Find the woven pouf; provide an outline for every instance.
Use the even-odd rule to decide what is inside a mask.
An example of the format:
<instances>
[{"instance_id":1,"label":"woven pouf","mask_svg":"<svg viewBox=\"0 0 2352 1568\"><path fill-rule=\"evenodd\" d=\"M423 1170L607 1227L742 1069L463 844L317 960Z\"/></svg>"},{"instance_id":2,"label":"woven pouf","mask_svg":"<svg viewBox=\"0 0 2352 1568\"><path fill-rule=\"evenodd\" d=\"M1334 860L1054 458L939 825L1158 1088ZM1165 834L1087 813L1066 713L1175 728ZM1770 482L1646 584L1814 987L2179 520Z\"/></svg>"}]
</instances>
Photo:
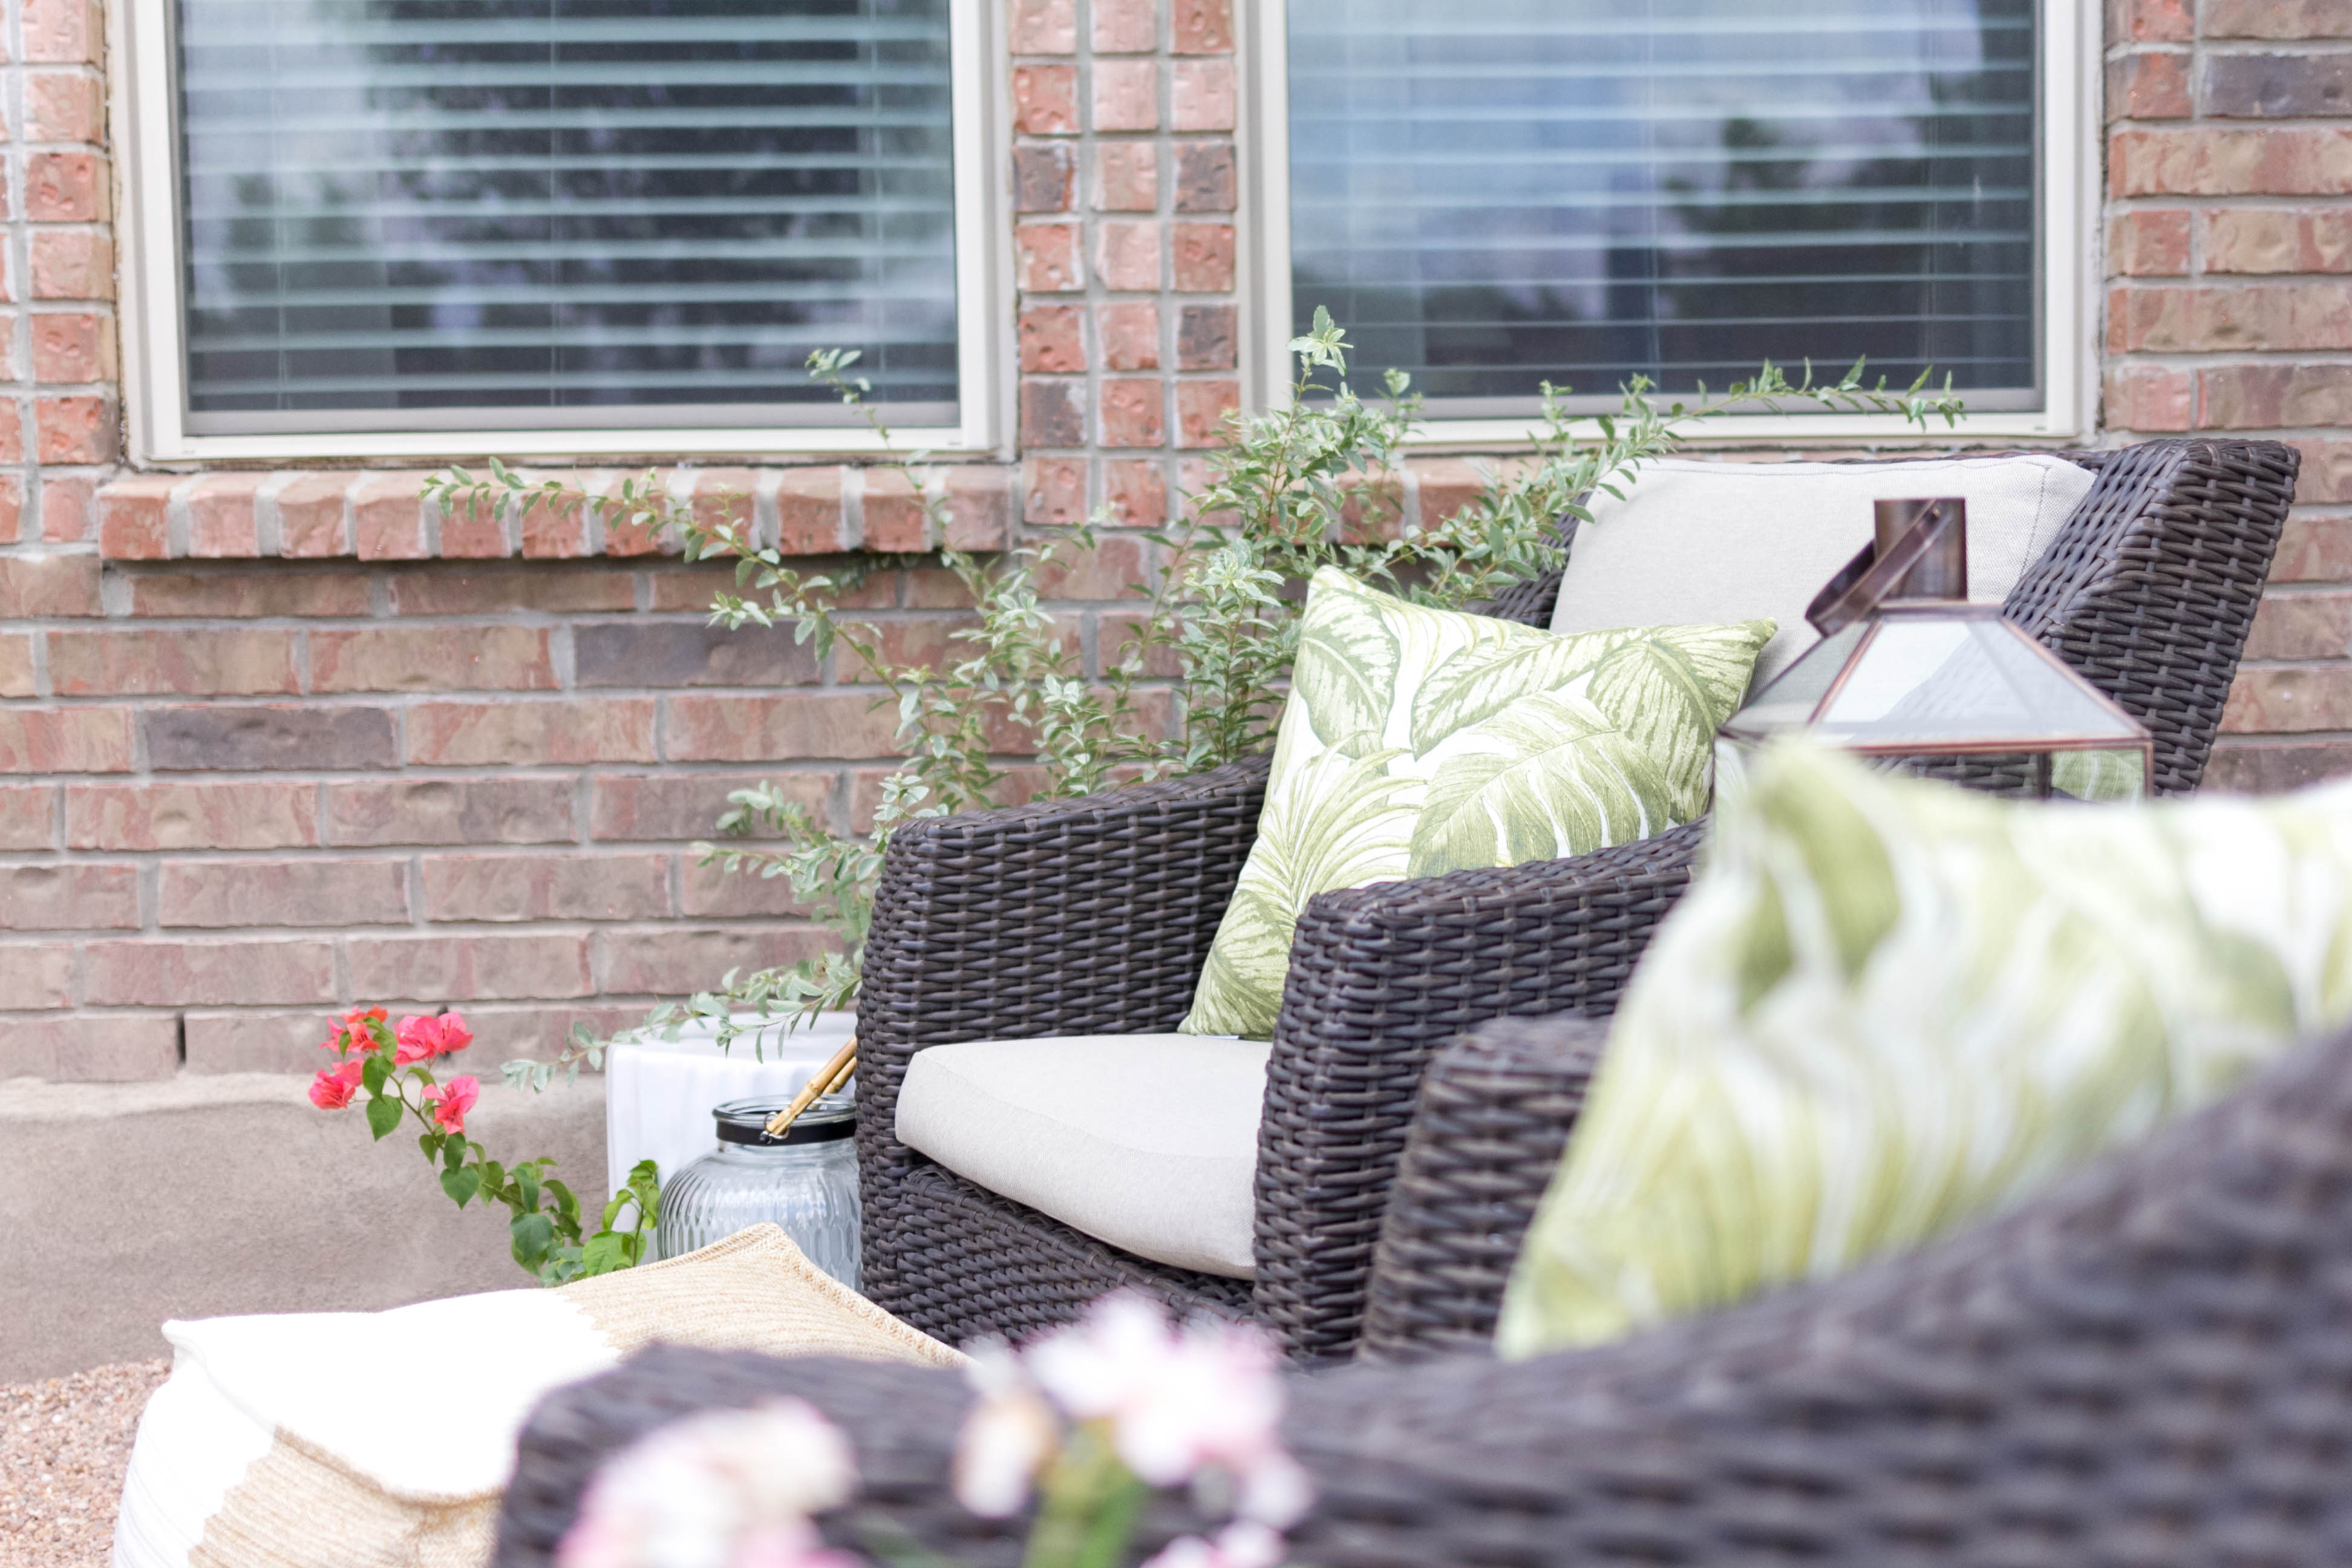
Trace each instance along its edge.
<instances>
[{"instance_id":1,"label":"woven pouf","mask_svg":"<svg viewBox=\"0 0 2352 1568\"><path fill-rule=\"evenodd\" d=\"M512 1468L514 1439L536 1401L555 1386L604 1371L657 1337L667 1343L953 1366L963 1359L816 1270L777 1227L766 1224L682 1258L547 1290L495 1291L372 1313L284 1314L166 1323L176 1353L173 1373L145 1408L134 1444L115 1534L115 1568L477 1568L489 1560L500 1492Z\"/></svg>"}]
</instances>

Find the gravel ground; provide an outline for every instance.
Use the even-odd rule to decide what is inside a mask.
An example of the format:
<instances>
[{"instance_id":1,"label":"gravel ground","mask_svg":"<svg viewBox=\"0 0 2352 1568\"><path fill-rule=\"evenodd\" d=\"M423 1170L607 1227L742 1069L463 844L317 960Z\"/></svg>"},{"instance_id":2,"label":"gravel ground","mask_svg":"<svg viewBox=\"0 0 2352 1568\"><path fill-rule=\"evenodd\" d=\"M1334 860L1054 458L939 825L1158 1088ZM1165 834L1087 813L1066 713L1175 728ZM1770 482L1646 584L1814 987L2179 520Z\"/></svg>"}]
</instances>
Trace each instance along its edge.
<instances>
[{"instance_id":1,"label":"gravel ground","mask_svg":"<svg viewBox=\"0 0 2352 1568\"><path fill-rule=\"evenodd\" d=\"M149 1394L167 1376L169 1362L158 1360L103 1366L45 1383L0 1386L0 1568L106 1568L117 1505L138 1418Z\"/></svg>"}]
</instances>

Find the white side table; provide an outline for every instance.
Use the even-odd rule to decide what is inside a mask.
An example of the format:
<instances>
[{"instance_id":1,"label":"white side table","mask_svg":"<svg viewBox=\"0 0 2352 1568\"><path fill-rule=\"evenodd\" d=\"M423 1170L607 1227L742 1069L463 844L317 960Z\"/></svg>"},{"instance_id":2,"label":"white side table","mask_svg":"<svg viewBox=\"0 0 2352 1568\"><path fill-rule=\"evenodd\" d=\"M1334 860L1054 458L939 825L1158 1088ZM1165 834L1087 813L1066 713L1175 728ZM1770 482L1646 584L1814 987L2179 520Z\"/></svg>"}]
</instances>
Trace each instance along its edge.
<instances>
[{"instance_id":1,"label":"white side table","mask_svg":"<svg viewBox=\"0 0 2352 1568\"><path fill-rule=\"evenodd\" d=\"M788 1034L775 1022L739 1036L729 1051L720 1052L709 1024L688 1024L674 1042L645 1029L616 1037L605 1058L608 1197L637 1161L654 1158L664 1183L718 1144L711 1112L719 1102L756 1095L792 1096L854 1032L854 1012L825 1013Z\"/></svg>"}]
</instances>

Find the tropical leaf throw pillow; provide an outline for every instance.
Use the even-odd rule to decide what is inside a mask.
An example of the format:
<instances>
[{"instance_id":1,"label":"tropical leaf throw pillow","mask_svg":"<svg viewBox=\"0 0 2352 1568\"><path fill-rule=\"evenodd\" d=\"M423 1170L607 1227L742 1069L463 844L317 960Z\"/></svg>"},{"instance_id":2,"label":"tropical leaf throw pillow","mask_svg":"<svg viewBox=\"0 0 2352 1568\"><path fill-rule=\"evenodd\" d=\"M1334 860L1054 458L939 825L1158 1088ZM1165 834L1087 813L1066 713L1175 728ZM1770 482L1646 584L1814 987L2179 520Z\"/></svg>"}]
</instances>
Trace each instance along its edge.
<instances>
[{"instance_id":1,"label":"tropical leaf throw pillow","mask_svg":"<svg viewBox=\"0 0 2352 1568\"><path fill-rule=\"evenodd\" d=\"M1325 567L1313 577L1256 840L1213 945L1184 1032L1271 1037L1297 918L1312 894L1374 882L1572 855L1639 839L1698 816L1706 807L1706 766L1715 729L1741 700L1758 651L1775 631L1769 619L1722 626L1663 626L1563 636L1471 614L1413 605Z\"/></svg>"},{"instance_id":2,"label":"tropical leaf throw pillow","mask_svg":"<svg viewBox=\"0 0 2352 1568\"><path fill-rule=\"evenodd\" d=\"M1701 871L1634 973L1587 1104L1517 1260L1497 1334L1507 1356L1593 1343L1789 1282L1828 1276L2025 1197L2070 1168L2221 1092L2253 1065L2352 1017L2352 784L2286 796L2095 806L2006 801L1879 772L1807 742L1768 748L1740 791L1719 793Z\"/></svg>"}]
</instances>

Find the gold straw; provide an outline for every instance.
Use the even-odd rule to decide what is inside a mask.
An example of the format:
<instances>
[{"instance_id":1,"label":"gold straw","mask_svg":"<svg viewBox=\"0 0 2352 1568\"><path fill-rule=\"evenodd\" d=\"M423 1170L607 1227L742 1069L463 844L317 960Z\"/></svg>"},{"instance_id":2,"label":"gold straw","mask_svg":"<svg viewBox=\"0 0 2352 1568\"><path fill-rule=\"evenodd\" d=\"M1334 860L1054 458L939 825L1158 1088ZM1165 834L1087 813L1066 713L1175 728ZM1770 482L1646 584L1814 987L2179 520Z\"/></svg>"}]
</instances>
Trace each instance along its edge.
<instances>
[{"instance_id":1,"label":"gold straw","mask_svg":"<svg viewBox=\"0 0 2352 1568\"><path fill-rule=\"evenodd\" d=\"M762 1130L770 1137L782 1136L810 1104L847 1077L854 1068L856 1041L854 1034L831 1058L811 1077L802 1089L787 1106L770 1119Z\"/></svg>"}]
</instances>

